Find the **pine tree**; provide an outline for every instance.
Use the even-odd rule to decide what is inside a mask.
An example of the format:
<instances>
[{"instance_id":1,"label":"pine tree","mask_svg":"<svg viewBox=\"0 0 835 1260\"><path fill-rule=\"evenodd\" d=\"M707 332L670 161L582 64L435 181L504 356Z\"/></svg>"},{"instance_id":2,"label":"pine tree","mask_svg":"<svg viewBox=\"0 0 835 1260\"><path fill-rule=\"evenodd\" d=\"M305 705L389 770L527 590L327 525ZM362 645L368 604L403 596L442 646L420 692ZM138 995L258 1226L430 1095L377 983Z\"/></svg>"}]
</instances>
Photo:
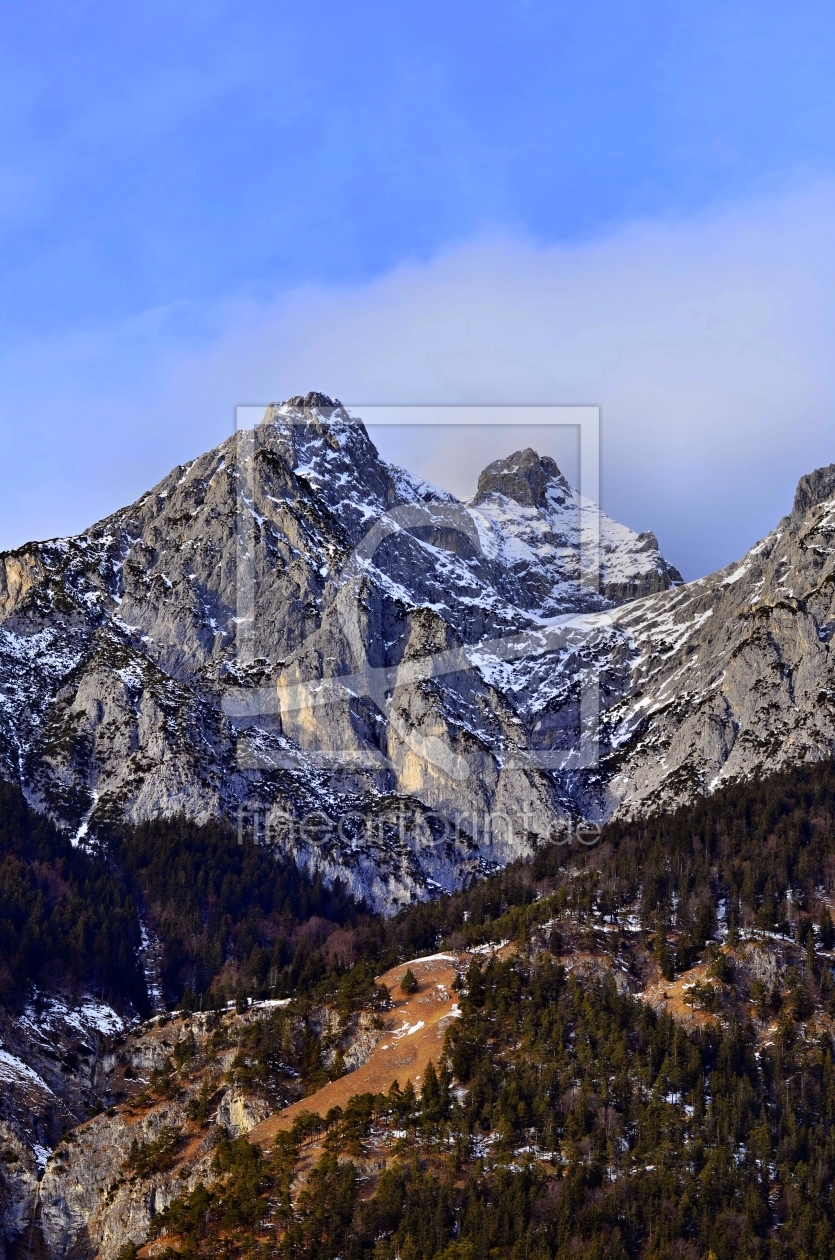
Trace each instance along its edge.
<instances>
[{"instance_id":1,"label":"pine tree","mask_svg":"<svg viewBox=\"0 0 835 1260\"><path fill-rule=\"evenodd\" d=\"M419 989L418 981L410 967L406 971L403 975L400 986L402 991L408 995L414 994Z\"/></svg>"},{"instance_id":2,"label":"pine tree","mask_svg":"<svg viewBox=\"0 0 835 1260\"><path fill-rule=\"evenodd\" d=\"M667 936L666 925L662 917L659 923L656 933L654 948L654 955L659 966L663 978L668 981L672 981L675 974Z\"/></svg>"}]
</instances>

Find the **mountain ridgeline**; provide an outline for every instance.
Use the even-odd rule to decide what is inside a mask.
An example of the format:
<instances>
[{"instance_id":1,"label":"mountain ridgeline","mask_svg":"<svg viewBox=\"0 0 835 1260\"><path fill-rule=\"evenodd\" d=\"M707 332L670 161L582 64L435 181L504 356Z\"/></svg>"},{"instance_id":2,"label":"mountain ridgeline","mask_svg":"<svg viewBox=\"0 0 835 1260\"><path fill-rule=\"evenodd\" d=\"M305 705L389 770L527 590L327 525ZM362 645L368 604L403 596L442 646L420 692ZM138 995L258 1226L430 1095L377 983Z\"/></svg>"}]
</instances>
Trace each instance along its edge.
<instances>
[{"instance_id":1,"label":"mountain ridgeline","mask_svg":"<svg viewBox=\"0 0 835 1260\"><path fill-rule=\"evenodd\" d=\"M261 425L172 473L148 495L77 537L26 547L0 560L0 773L20 786L30 802L71 832L182 814L199 824L257 806L297 819L319 810L335 822L343 811L375 820L362 834L311 845L304 831L276 831L283 851L378 907L391 909L521 856L558 821L581 813L583 774L557 776L539 760L572 758L579 741L579 697L575 683L553 689L548 676L555 658L577 660L587 633L582 619L681 582L649 534L638 535L601 515L599 564L593 575L581 573L582 503L551 460L524 450L483 472L473 504L466 505L380 460L361 423L320 395L269 408ZM474 814L524 814L512 835L472 825ZM425 843L428 834L459 815L446 844Z\"/></svg>"},{"instance_id":2,"label":"mountain ridgeline","mask_svg":"<svg viewBox=\"0 0 835 1260\"><path fill-rule=\"evenodd\" d=\"M630 818L690 801L728 781L828 757L833 751L831 627L835 622L835 467L802 478L792 513L738 564L687 586L660 554L652 532L636 534L583 501L549 458L523 450L484 469L472 502L464 503L381 460L361 423L324 395L311 394L268 408L261 423L171 474L147 495L76 537L36 544L0 556L0 774L70 835L95 836L105 829L182 816L199 825L222 820L269 833L275 851L367 904L390 913L418 898L445 893L520 858L582 819ZM593 519L600 548L583 544Z\"/></svg>"}]
</instances>

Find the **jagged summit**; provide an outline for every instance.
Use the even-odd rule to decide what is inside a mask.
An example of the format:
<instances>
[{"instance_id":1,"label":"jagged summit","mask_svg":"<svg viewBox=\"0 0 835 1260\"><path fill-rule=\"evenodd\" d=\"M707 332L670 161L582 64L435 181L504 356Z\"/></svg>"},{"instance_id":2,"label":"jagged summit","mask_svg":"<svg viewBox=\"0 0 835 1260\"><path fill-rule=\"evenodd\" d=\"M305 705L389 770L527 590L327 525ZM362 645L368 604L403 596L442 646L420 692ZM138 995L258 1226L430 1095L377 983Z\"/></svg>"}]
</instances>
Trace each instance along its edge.
<instances>
[{"instance_id":1,"label":"jagged summit","mask_svg":"<svg viewBox=\"0 0 835 1260\"><path fill-rule=\"evenodd\" d=\"M553 643L541 630L555 619L599 613L672 581L663 559L629 530L601 514L600 582L580 583L580 500L549 461L519 453L532 478L548 477L541 508L495 493L470 506L381 459L363 424L323 393L309 393L266 408L262 422L172 473L140 499L80 535L0 557L0 775L21 785L30 801L81 837L103 822L183 812L198 820L235 812L252 798L291 817L317 808L330 817L385 815L395 802L408 802L410 827L339 836L329 846L313 845L301 834L281 838L286 848L378 905L391 906L527 851L535 835L547 835L554 820L584 808L576 791L526 759L528 741L567 749L577 737L577 693L571 685L562 700L548 683L549 664L569 650L563 631ZM469 810L455 844L427 844L426 811L442 819ZM484 811L521 811L526 821L515 831L486 834L472 819Z\"/></svg>"},{"instance_id":2,"label":"jagged summit","mask_svg":"<svg viewBox=\"0 0 835 1260\"><path fill-rule=\"evenodd\" d=\"M528 594L525 607L538 608L542 616L552 616L570 610L605 608L680 584L682 575L664 559L652 532L640 534L617 522L594 504L584 502L560 471L555 461L529 448L489 464L480 475L477 492L468 505L475 518L487 526L489 545L505 570L519 578ZM595 604L590 598L588 580L580 584L581 532L584 520L599 540L597 588L601 599Z\"/></svg>"},{"instance_id":3,"label":"jagged summit","mask_svg":"<svg viewBox=\"0 0 835 1260\"><path fill-rule=\"evenodd\" d=\"M487 467L468 505L381 459L364 426L325 394L309 393L269 407L259 425L172 472L152 491L77 537L36 544L0 556L0 777L20 784L30 802L81 838L105 821L181 813L202 821L252 804L286 820L317 810L334 823L326 843L286 826L275 839L283 850L387 909L517 857L568 817L608 815L706 790L725 773L745 773L771 757L819 757L833 746L829 652L835 543L826 469L809 477L803 531L777 530L735 568L683 588L650 531L639 534L600 512L598 574L581 571L583 502L552 461L526 449ZM588 761L580 704L589 684L598 688L601 720ZM483 822L498 814L514 821L510 829Z\"/></svg>"},{"instance_id":4,"label":"jagged summit","mask_svg":"<svg viewBox=\"0 0 835 1260\"><path fill-rule=\"evenodd\" d=\"M811 509L835 497L835 464L830 464L803 476L799 480L795 495L791 516L792 523L799 523Z\"/></svg>"},{"instance_id":5,"label":"jagged summit","mask_svg":"<svg viewBox=\"0 0 835 1260\"><path fill-rule=\"evenodd\" d=\"M473 505L477 506L493 494L500 494L525 506L545 507L547 491L555 489L570 494L570 486L551 457L540 456L531 447L505 458L493 461L479 475L477 491L472 501Z\"/></svg>"},{"instance_id":6,"label":"jagged summit","mask_svg":"<svg viewBox=\"0 0 835 1260\"><path fill-rule=\"evenodd\" d=\"M339 400L331 398L322 392L310 391L305 395L296 395L289 398L282 404L272 404L272 407L278 409L282 407L302 411L316 411L342 409L342 405Z\"/></svg>"}]
</instances>

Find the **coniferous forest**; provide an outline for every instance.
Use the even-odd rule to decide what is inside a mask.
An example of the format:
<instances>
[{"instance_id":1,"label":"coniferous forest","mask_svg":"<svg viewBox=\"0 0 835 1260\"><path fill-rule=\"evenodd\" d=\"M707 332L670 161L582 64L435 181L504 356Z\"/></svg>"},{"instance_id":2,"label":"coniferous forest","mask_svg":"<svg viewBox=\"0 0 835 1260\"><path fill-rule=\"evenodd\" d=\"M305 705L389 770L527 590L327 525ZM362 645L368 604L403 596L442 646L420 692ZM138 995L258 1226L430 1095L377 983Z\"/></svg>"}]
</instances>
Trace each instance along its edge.
<instances>
[{"instance_id":1,"label":"coniferous forest","mask_svg":"<svg viewBox=\"0 0 835 1260\"><path fill-rule=\"evenodd\" d=\"M461 891L384 919L219 824L201 828L178 820L125 829L78 849L6 786L0 796L0 935L5 1003L12 1008L35 985L90 991L137 1017L149 1015L138 944L143 921L162 942L164 994L180 1038L166 1067L123 1104L141 1110L191 1091L187 1114L193 1133L208 1132L218 1083L212 1074L219 1054L235 1050L229 1080L255 1089L284 1080L297 1100L347 1071L340 1044L359 1014L384 1022L390 999L375 977L396 964L444 949L459 957L456 1017L418 1089L405 1077L380 1094L359 1093L323 1117L304 1111L266 1147L214 1125L210 1172L192 1191L176 1195L154 1216L155 1255L413 1258L562 1257L829 1257L835 1254L835 931L831 909L835 870L835 766L824 762L763 781L737 784L675 814L608 826L594 849L553 846ZM153 1142L132 1150L123 1173L138 1183L175 1161L186 1132L164 1128ZM202 1012L204 1040L186 1032L190 1012ZM322 1010L332 1011L336 1029L325 1036ZM235 1008L253 1013L234 1032Z\"/></svg>"},{"instance_id":2,"label":"coniferous forest","mask_svg":"<svg viewBox=\"0 0 835 1260\"><path fill-rule=\"evenodd\" d=\"M290 1257L573 1257L702 1257L831 1256L835 1231L831 1186L835 1167L833 1045L828 1034L807 1041L789 1025L765 1054L755 1052L753 1030L741 1019L696 1035L618 991L612 980L588 984L569 977L560 961L547 954L470 966L462 987L461 1010L439 1070L427 1068L419 1098L412 1087L353 1098L341 1114L301 1117L266 1155L244 1139L218 1144L215 1160L218 1183L174 1202L157 1220L156 1233L176 1235L188 1254L226 1255L271 1254ZM301 1155L313 1138L322 1149L297 1204L291 1206L290 1186ZM369 1177L365 1155L387 1153L385 1172Z\"/></svg>"}]
</instances>

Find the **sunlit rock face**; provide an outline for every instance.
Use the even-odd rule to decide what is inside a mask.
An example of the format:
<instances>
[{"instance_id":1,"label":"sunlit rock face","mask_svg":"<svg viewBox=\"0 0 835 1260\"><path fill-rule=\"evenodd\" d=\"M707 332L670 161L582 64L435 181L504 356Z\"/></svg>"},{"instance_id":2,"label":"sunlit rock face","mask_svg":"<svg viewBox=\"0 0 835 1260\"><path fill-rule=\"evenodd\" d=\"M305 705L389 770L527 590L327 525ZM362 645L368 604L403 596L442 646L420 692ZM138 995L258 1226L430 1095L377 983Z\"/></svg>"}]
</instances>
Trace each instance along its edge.
<instances>
[{"instance_id":1,"label":"sunlit rock face","mask_svg":"<svg viewBox=\"0 0 835 1260\"><path fill-rule=\"evenodd\" d=\"M831 678L833 469L802 479L794 512L739 565L685 587L649 532L637 534L581 500L552 460L528 449L488 465L469 504L381 460L362 424L325 395L311 394L269 407L257 428L178 468L142 498L77 537L34 544L0 556L0 773L81 840L107 821L183 813L199 821L224 814L387 910L509 861L579 817L601 818L686 799L728 777L831 752Z\"/></svg>"}]
</instances>

